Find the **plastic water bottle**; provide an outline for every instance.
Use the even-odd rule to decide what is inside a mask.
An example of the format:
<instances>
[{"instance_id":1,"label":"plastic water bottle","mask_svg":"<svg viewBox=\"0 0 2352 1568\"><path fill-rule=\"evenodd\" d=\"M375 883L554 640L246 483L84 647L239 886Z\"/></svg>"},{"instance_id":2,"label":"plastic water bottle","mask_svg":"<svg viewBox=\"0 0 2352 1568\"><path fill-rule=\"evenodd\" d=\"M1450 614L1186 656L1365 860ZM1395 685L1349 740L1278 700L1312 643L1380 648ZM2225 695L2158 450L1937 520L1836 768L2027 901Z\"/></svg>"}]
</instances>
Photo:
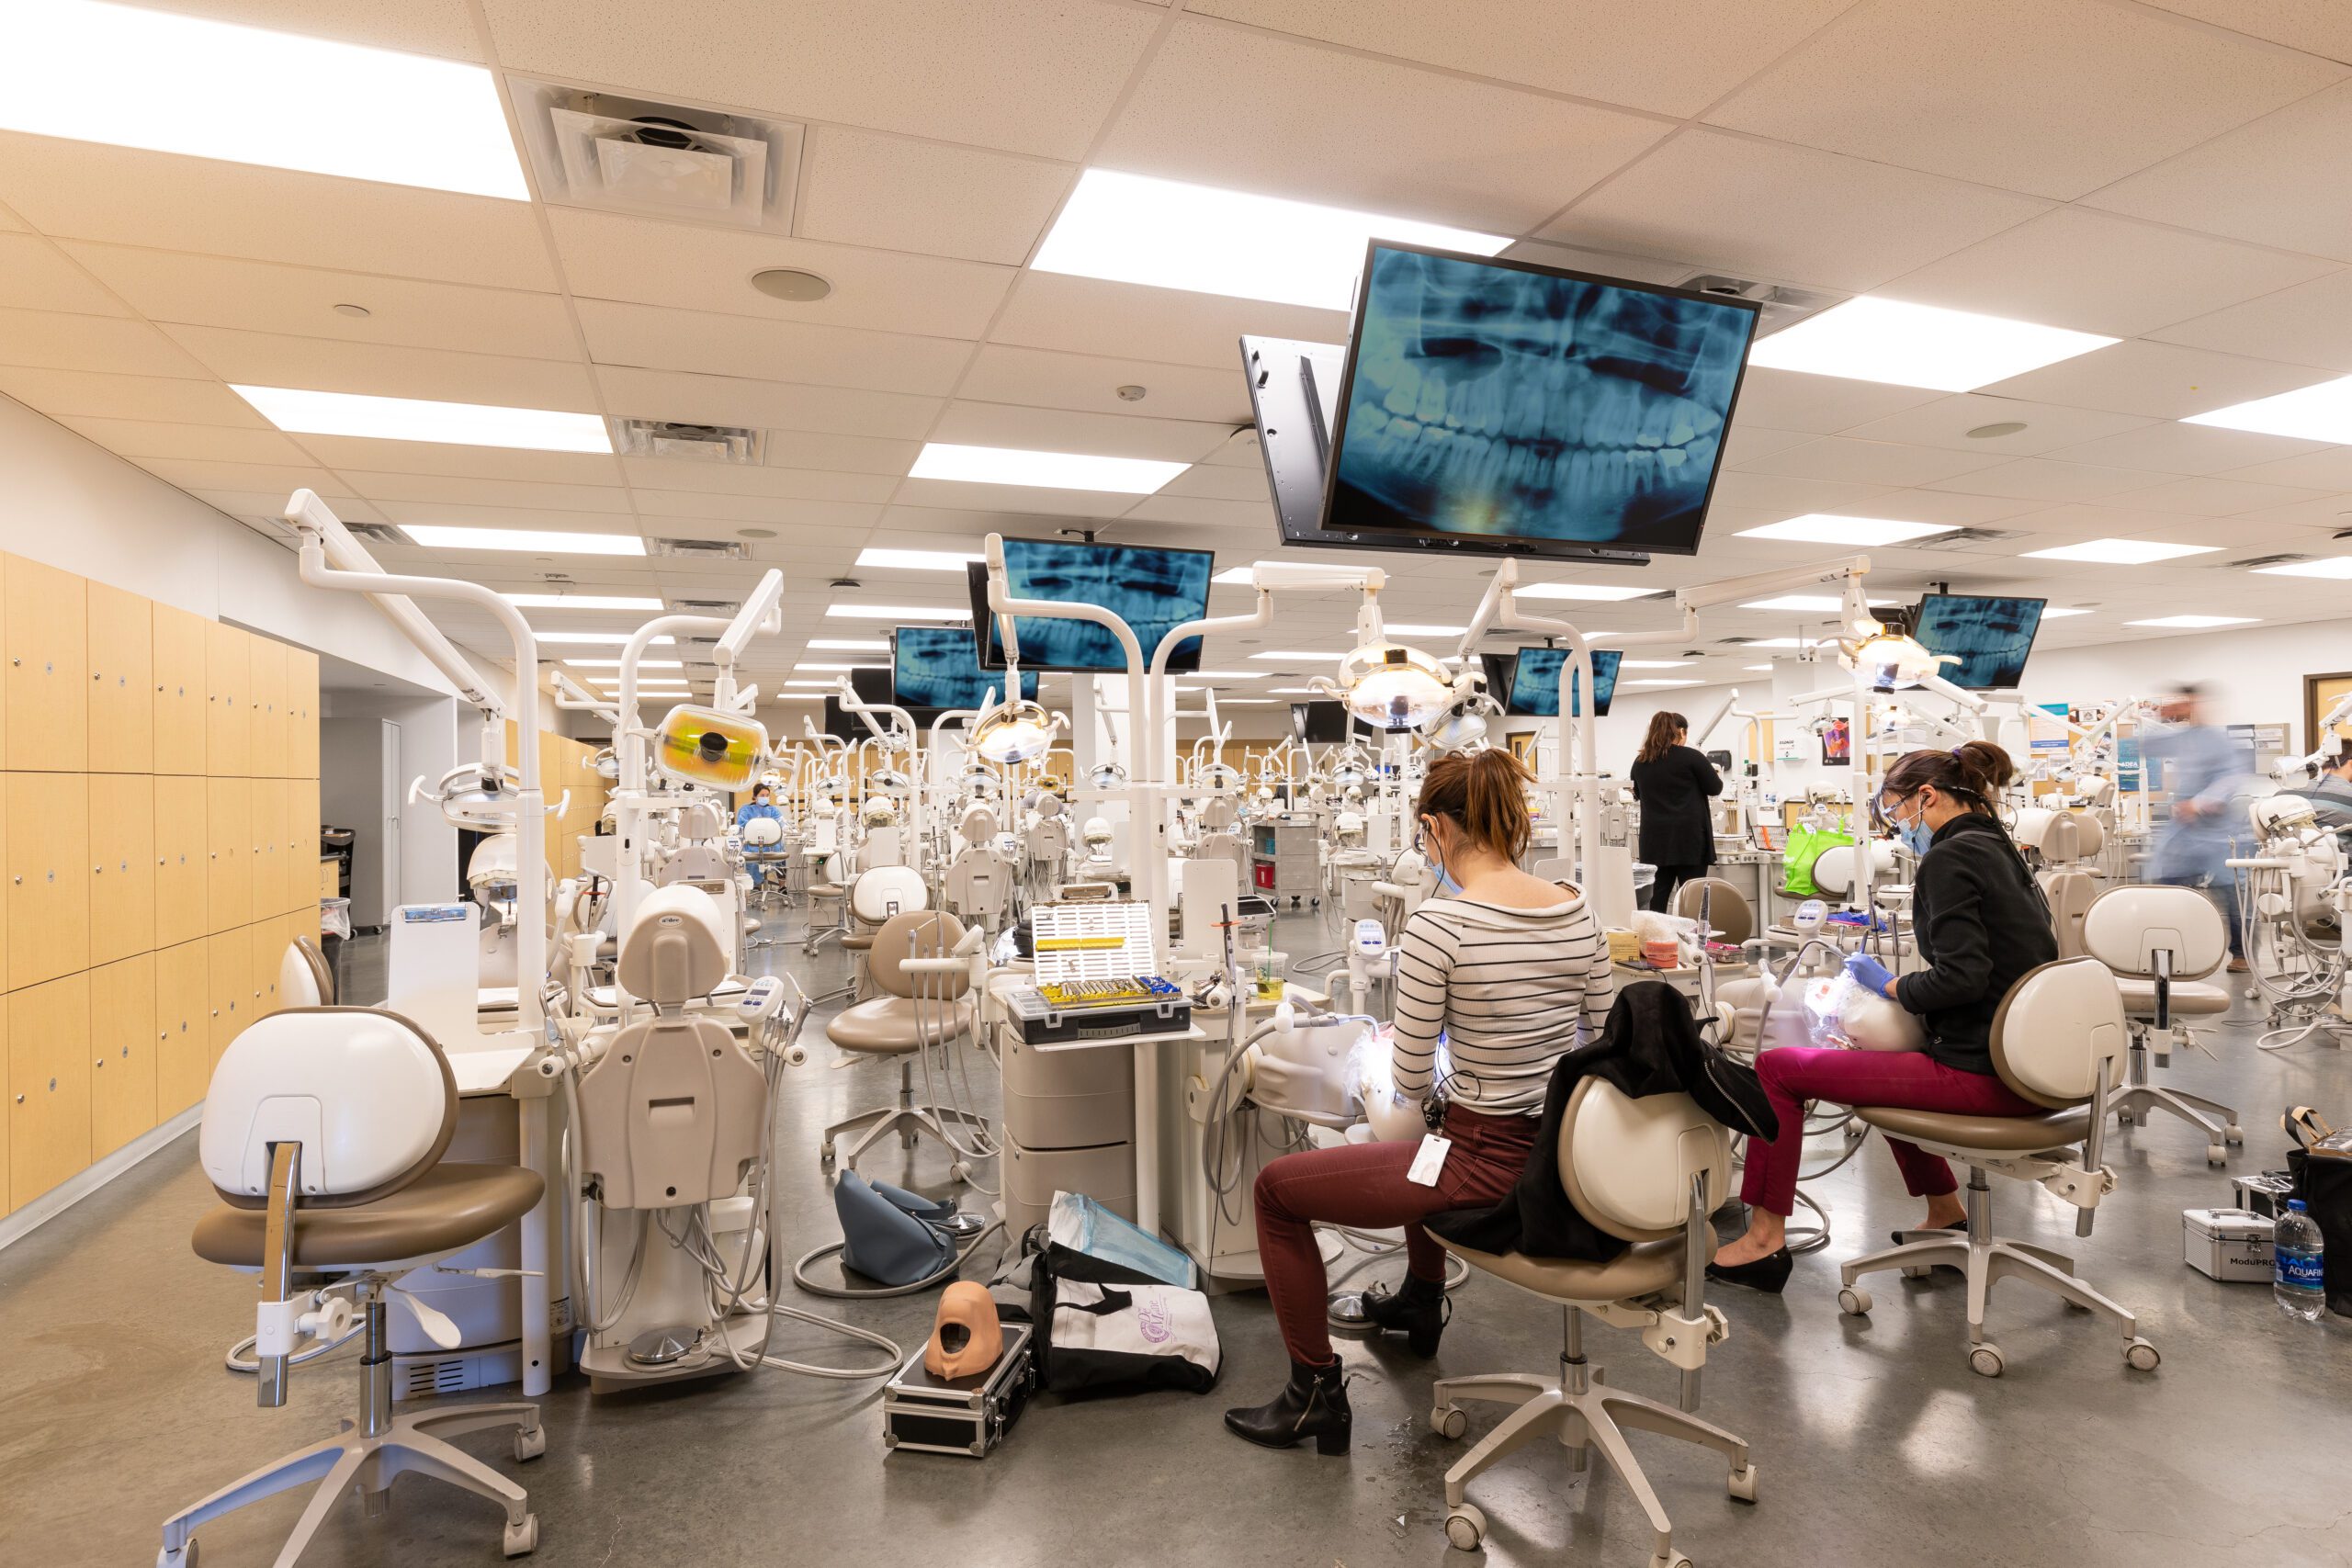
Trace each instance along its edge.
<instances>
[{"instance_id":1,"label":"plastic water bottle","mask_svg":"<svg viewBox=\"0 0 2352 1568\"><path fill-rule=\"evenodd\" d=\"M2290 1316L2308 1322L2317 1322L2324 1310L2324 1241L2318 1226L2308 1215L2304 1201L2295 1199L2277 1220L2274 1234L2274 1297L2280 1309Z\"/></svg>"}]
</instances>

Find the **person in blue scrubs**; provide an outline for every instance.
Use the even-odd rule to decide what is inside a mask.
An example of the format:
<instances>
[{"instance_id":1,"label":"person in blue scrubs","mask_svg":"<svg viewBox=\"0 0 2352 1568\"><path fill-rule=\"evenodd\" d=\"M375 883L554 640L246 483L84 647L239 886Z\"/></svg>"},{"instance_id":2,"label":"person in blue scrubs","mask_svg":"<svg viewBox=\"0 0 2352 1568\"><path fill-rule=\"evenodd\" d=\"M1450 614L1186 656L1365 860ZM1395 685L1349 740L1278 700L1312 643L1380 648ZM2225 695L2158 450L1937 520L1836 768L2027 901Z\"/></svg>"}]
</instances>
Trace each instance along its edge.
<instances>
[{"instance_id":1,"label":"person in blue scrubs","mask_svg":"<svg viewBox=\"0 0 2352 1568\"><path fill-rule=\"evenodd\" d=\"M781 814L773 803L770 787L763 784L755 786L750 800L738 808L736 822L739 832L753 818L763 818L782 823ZM748 868L752 885L755 888L763 885L765 868L753 863Z\"/></svg>"},{"instance_id":2,"label":"person in blue scrubs","mask_svg":"<svg viewBox=\"0 0 2352 1568\"><path fill-rule=\"evenodd\" d=\"M2170 819L2154 847L2149 869L2152 881L2203 888L2221 902L2228 920L2232 971L2245 970L2235 878L2226 863L2234 852L2232 840L2250 838L2251 830L2242 809L2253 768L2249 750L2205 718L2199 688L2185 684L2157 711L2167 728L2142 739L2142 755L2163 763L2163 785L2172 799Z\"/></svg>"}]
</instances>

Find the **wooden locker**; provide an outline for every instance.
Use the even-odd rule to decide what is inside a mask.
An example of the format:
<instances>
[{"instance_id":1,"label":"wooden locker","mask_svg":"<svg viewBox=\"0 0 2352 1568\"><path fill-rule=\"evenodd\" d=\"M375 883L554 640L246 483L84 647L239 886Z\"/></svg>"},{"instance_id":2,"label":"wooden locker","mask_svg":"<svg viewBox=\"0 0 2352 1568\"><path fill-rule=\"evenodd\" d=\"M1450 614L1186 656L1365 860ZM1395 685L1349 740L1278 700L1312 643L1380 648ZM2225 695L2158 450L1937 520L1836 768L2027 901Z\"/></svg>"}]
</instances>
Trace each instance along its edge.
<instances>
[{"instance_id":1,"label":"wooden locker","mask_svg":"<svg viewBox=\"0 0 2352 1568\"><path fill-rule=\"evenodd\" d=\"M5 1113L0 1113L0 1217L13 1211L14 1205L6 1174L10 1168L11 1145L11 1124L14 1119L12 1107L0 1108ZM0 1066L8 1062L8 1009L6 997L0 997ZM0 557L0 573L6 570L6 557Z\"/></svg>"},{"instance_id":2,"label":"wooden locker","mask_svg":"<svg viewBox=\"0 0 2352 1568\"><path fill-rule=\"evenodd\" d=\"M147 599L94 581L87 585L89 699L89 772L151 774L154 769L153 606Z\"/></svg>"},{"instance_id":3,"label":"wooden locker","mask_svg":"<svg viewBox=\"0 0 2352 1568\"><path fill-rule=\"evenodd\" d=\"M8 997L9 1185L12 1208L18 1208L87 1168L92 1159L90 976L79 973L14 991Z\"/></svg>"},{"instance_id":4,"label":"wooden locker","mask_svg":"<svg viewBox=\"0 0 2352 1568\"><path fill-rule=\"evenodd\" d=\"M284 916L275 916L246 927L250 953L249 983L252 988L254 1019L268 1016L279 1009L277 979L285 946Z\"/></svg>"},{"instance_id":5,"label":"wooden locker","mask_svg":"<svg viewBox=\"0 0 2352 1568\"><path fill-rule=\"evenodd\" d=\"M207 941L199 940L161 949L155 953L153 1009L156 1052L156 1089L158 1122L175 1116L206 1097L211 1067L209 949Z\"/></svg>"},{"instance_id":6,"label":"wooden locker","mask_svg":"<svg viewBox=\"0 0 2352 1568\"><path fill-rule=\"evenodd\" d=\"M320 886L320 787L316 779L298 778L286 781L286 816L284 887L277 908L281 911L295 911L316 903Z\"/></svg>"},{"instance_id":7,"label":"wooden locker","mask_svg":"<svg viewBox=\"0 0 2352 1568\"><path fill-rule=\"evenodd\" d=\"M250 719L250 776L266 778L284 777L287 726L285 714L286 646L258 634L249 639L251 700Z\"/></svg>"},{"instance_id":8,"label":"wooden locker","mask_svg":"<svg viewBox=\"0 0 2352 1568\"><path fill-rule=\"evenodd\" d=\"M147 953L91 971L92 1158L101 1158L158 1125L156 991L156 958Z\"/></svg>"},{"instance_id":9,"label":"wooden locker","mask_svg":"<svg viewBox=\"0 0 2352 1568\"><path fill-rule=\"evenodd\" d=\"M208 1077L229 1044L254 1016L251 938L247 930L240 926L207 938L209 1039L206 1069Z\"/></svg>"},{"instance_id":10,"label":"wooden locker","mask_svg":"<svg viewBox=\"0 0 2352 1568\"><path fill-rule=\"evenodd\" d=\"M243 923L249 923L284 912L287 786L283 779L256 778L249 781L254 854L248 875L248 904Z\"/></svg>"},{"instance_id":11,"label":"wooden locker","mask_svg":"<svg viewBox=\"0 0 2352 1568\"><path fill-rule=\"evenodd\" d=\"M93 967L151 951L156 943L154 902L156 890L154 779L145 774L89 774L89 813L92 869L90 959Z\"/></svg>"},{"instance_id":12,"label":"wooden locker","mask_svg":"<svg viewBox=\"0 0 2352 1568\"><path fill-rule=\"evenodd\" d=\"M216 933L248 924L251 903L251 871L253 835L252 781L243 778L212 778L206 781L207 819L207 931Z\"/></svg>"},{"instance_id":13,"label":"wooden locker","mask_svg":"<svg viewBox=\"0 0 2352 1568\"><path fill-rule=\"evenodd\" d=\"M153 605L153 772L160 774L203 776L207 772L208 714L207 629L210 623L192 613L158 603Z\"/></svg>"},{"instance_id":14,"label":"wooden locker","mask_svg":"<svg viewBox=\"0 0 2352 1568\"><path fill-rule=\"evenodd\" d=\"M250 775L252 760L252 646L255 639L241 629L220 622L209 622L205 631L207 707L206 773L214 777L243 777Z\"/></svg>"},{"instance_id":15,"label":"wooden locker","mask_svg":"<svg viewBox=\"0 0 2352 1568\"><path fill-rule=\"evenodd\" d=\"M5 696L7 712L5 766L8 771L83 772L86 768L89 708L87 599L85 579L18 557L8 558L4 589L6 595Z\"/></svg>"},{"instance_id":16,"label":"wooden locker","mask_svg":"<svg viewBox=\"0 0 2352 1568\"><path fill-rule=\"evenodd\" d=\"M8 983L12 988L36 985L88 968L91 933L91 852L88 775L17 772L5 777L8 899Z\"/></svg>"},{"instance_id":17,"label":"wooden locker","mask_svg":"<svg viewBox=\"0 0 2352 1568\"><path fill-rule=\"evenodd\" d=\"M319 774L319 656L311 650L289 647L287 650L287 686L288 708L288 777L316 779Z\"/></svg>"},{"instance_id":18,"label":"wooden locker","mask_svg":"<svg viewBox=\"0 0 2352 1568\"><path fill-rule=\"evenodd\" d=\"M294 912L289 918L291 922L290 930L295 934L305 935L315 944L322 944L322 919L320 906L314 902L310 907Z\"/></svg>"},{"instance_id":19,"label":"wooden locker","mask_svg":"<svg viewBox=\"0 0 2352 1568\"><path fill-rule=\"evenodd\" d=\"M160 776L153 779L154 890L153 894L154 947L170 947L202 937L209 931L209 780L203 777Z\"/></svg>"}]
</instances>

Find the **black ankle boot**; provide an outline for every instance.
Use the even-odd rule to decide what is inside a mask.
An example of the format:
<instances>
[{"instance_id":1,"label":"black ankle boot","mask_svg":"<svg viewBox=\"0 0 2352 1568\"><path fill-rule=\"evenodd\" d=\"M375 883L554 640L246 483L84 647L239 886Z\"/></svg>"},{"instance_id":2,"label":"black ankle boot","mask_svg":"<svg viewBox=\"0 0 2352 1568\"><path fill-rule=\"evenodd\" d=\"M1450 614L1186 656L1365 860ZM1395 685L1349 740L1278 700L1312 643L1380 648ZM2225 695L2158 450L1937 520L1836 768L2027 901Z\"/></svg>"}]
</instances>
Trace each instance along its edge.
<instances>
[{"instance_id":1,"label":"black ankle boot","mask_svg":"<svg viewBox=\"0 0 2352 1568\"><path fill-rule=\"evenodd\" d=\"M1320 1369L1294 1361L1289 1382L1273 1400L1259 1407L1228 1409L1224 1417L1227 1426L1238 1435L1262 1447L1286 1449L1311 1437L1319 1455L1344 1455L1349 1451L1352 1421L1341 1363L1336 1359Z\"/></svg>"},{"instance_id":2,"label":"black ankle boot","mask_svg":"<svg viewBox=\"0 0 2352 1568\"><path fill-rule=\"evenodd\" d=\"M1385 1331L1406 1334L1410 1353L1425 1359L1436 1354L1442 1330L1450 1317L1450 1303L1442 1282L1425 1280L1408 1274L1399 1292L1393 1295L1376 1286L1365 1293L1362 1308L1366 1321Z\"/></svg>"}]
</instances>

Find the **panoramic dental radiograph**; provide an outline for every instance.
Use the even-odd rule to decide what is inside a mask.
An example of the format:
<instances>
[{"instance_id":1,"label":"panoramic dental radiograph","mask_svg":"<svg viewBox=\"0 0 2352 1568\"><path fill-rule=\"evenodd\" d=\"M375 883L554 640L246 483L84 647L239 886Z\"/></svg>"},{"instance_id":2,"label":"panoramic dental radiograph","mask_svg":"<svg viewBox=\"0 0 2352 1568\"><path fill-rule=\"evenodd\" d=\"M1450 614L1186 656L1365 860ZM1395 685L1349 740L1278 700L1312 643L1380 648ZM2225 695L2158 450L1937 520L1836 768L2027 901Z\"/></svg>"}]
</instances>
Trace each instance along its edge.
<instances>
[{"instance_id":1,"label":"panoramic dental radiograph","mask_svg":"<svg viewBox=\"0 0 2352 1568\"><path fill-rule=\"evenodd\" d=\"M1405 529L1426 533L1516 536L1685 552L1694 550L1756 316L1752 308L1576 276L1374 245L1325 526Z\"/></svg>"}]
</instances>

